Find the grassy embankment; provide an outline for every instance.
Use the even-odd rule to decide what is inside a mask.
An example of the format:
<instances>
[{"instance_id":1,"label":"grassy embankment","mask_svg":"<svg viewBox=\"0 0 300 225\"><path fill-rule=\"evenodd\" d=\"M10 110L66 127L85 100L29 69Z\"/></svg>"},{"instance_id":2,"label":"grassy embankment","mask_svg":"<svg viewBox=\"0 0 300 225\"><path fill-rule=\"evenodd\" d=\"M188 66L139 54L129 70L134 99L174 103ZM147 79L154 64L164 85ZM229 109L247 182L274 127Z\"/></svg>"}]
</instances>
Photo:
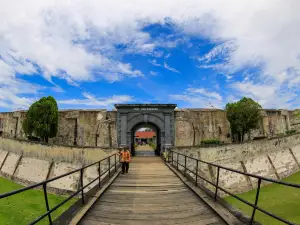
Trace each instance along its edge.
<instances>
[{"instance_id":1,"label":"grassy embankment","mask_svg":"<svg viewBox=\"0 0 300 225\"><path fill-rule=\"evenodd\" d=\"M42 190L29 190L22 193L6 198L0 200L0 225L21 225L30 223L41 215L46 212L46 209L44 195ZM24 187L7 179L0 177L0 193L4 193L19 189ZM52 194L48 194L48 199L50 208L52 208L67 198L64 196L60 196ZM63 212L71 206L77 199L72 199L66 203L54 212L51 215L53 220L59 216ZM41 221L36 224L49 224L48 216Z\"/></svg>"},{"instance_id":2,"label":"grassy embankment","mask_svg":"<svg viewBox=\"0 0 300 225\"><path fill-rule=\"evenodd\" d=\"M261 188L259 197L258 206L280 217L288 220L296 224L300 224L300 189L285 186L278 184L271 184ZM278 225L284 224L257 210L256 212L255 220L265 225ZM250 216L252 215L252 208L236 199L232 197L226 197L225 200L232 205L239 209L246 214ZM255 203L256 189L246 193L240 194L238 196L250 202ZM283 180L287 182L300 184L300 172L299 172Z\"/></svg>"}]
</instances>

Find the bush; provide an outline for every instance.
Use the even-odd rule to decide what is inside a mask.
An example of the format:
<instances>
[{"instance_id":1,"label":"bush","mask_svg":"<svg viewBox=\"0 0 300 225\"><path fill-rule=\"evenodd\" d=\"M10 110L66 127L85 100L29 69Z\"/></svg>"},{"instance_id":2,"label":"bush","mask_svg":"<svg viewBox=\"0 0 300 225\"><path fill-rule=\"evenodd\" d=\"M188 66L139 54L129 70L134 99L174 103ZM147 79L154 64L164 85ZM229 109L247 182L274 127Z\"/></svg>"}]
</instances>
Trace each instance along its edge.
<instances>
[{"instance_id":1,"label":"bush","mask_svg":"<svg viewBox=\"0 0 300 225\"><path fill-rule=\"evenodd\" d=\"M286 133L287 135L291 134L295 134L296 132L296 130L290 130L286 131Z\"/></svg>"},{"instance_id":2,"label":"bush","mask_svg":"<svg viewBox=\"0 0 300 225\"><path fill-rule=\"evenodd\" d=\"M26 114L26 117L23 123L23 127L24 133L28 136L33 137L31 136L37 137L44 141L48 144L48 138L56 137L58 126L58 109L56 100L50 96L48 97L43 97L38 101L32 104Z\"/></svg>"},{"instance_id":3,"label":"bush","mask_svg":"<svg viewBox=\"0 0 300 225\"><path fill-rule=\"evenodd\" d=\"M154 149L156 149L156 145L152 142L149 142L149 146L150 146Z\"/></svg>"},{"instance_id":4,"label":"bush","mask_svg":"<svg viewBox=\"0 0 300 225\"><path fill-rule=\"evenodd\" d=\"M221 143L220 140L216 139L209 139L207 140L203 140L202 139L201 144L216 144L217 145Z\"/></svg>"}]
</instances>

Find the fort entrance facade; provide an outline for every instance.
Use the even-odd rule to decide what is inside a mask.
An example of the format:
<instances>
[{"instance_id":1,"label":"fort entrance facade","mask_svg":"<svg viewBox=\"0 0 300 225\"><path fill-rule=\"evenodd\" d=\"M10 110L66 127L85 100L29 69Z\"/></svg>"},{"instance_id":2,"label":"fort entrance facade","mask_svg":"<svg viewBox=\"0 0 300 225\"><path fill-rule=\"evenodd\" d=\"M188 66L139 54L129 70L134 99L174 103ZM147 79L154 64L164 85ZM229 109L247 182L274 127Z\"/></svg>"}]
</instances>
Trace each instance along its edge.
<instances>
[{"instance_id":1,"label":"fort entrance facade","mask_svg":"<svg viewBox=\"0 0 300 225\"><path fill-rule=\"evenodd\" d=\"M151 128L156 134L155 140L158 153L166 147L171 146L199 146L203 140L207 140L216 139L225 143L231 143L230 125L227 119L225 111L220 109L188 108L176 108L176 104L116 104L114 110L98 109L87 109L59 110L58 132L55 138L49 138L49 144L89 147L108 148L124 147L127 146L132 147L134 144L134 138L135 132L142 127ZM298 115L299 111L277 110L268 109L261 112L262 116L258 129L252 131L244 136L245 140L257 137L274 137L278 134L282 134L289 130L300 130L300 118ZM28 140L22 128L24 120L26 117L26 111L17 111L0 113L0 137L9 138L14 138Z\"/></svg>"},{"instance_id":2,"label":"fort entrance facade","mask_svg":"<svg viewBox=\"0 0 300 225\"><path fill-rule=\"evenodd\" d=\"M174 104L116 104L115 106L117 110L117 134L118 146L123 147L129 146L133 154L135 153L134 140L135 134L138 129L142 127L149 127L156 131L156 147L155 151L158 156L162 150L167 147L173 146L175 142L175 131L174 110L177 106Z\"/></svg>"}]
</instances>

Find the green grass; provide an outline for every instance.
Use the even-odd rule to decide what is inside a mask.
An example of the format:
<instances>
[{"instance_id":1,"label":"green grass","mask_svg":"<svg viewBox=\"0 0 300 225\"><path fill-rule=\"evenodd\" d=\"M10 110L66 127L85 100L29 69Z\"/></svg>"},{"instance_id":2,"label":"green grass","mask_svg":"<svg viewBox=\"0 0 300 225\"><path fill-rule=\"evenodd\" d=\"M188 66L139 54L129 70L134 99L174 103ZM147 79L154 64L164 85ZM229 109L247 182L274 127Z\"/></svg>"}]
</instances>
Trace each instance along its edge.
<instances>
[{"instance_id":1,"label":"green grass","mask_svg":"<svg viewBox=\"0 0 300 225\"><path fill-rule=\"evenodd\" d=\"M288 220L296 224L300 224L300 189L291 187L284 186L279 184L270 184L261 188L258 202L258 206L280 217ZM239 209L250 217L252 214L252 208L236 199L232 197L226 197L225 200L230 204ZM284 223L274 219L267 215L260 212L261 211L256 211L255 220L265 225L280 225ZM256 190L253 190L246 193L239 194L238 196L248 201L253 203L255 202ZM300 172L299 172L283 180L287 182L300 184Z\"/></svg>"},{"instance_id":2,"label":"green grass","mask_svg":"<svg viewBox=\"0 0 300 225\"><path fill-rule=\"evenodd\" d=\"M0 200L0 225L21 225L30 223L41 215L46 212L45 201L43 191L39 190L29 190ZM24 187L4 178L0 177L0 193L4 193L19 189ZM53 220L70 207L77 199L71 199L57 210L51 214ZM50 208L54 207L61 202L67 197L63 196L59 196L52 194L48 194L48 199ZM49 224L48 216L36 224Z\"/></svg>"}]
</instances>

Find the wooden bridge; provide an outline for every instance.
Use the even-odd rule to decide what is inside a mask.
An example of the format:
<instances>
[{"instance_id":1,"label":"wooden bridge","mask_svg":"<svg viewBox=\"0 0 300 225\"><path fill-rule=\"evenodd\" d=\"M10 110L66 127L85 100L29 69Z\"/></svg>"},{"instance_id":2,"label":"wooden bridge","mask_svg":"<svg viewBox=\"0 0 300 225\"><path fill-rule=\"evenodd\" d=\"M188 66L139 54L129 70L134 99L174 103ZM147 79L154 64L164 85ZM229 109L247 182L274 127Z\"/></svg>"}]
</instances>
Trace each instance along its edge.
<instances>
[{"instance_id":1,"label":"wooden bridge","mask_svg":"<svg viewBox=\"0 0 300 225\"><path fill-rule=\"evenodd\" d=\"M0 194L0 199L8 198L28 190L36 188L43 188L45 200L46 211L29 224L36 224L46 218L51 225L115 225L120 224L131 225L166 225L171 224L194 225L220 225L224 224L237 225L246 224L261 225L255 221L255 212L260 211L286 224L295 224L287 220L271 213L258 206L261 182L269 182L300 189L300 185L271 179L235 170L188 156L178 152L170 151L166 161L159 157L150 156L146 157L134 157L130 166L128 174L120 174L120 164L116 153L94 163L33 185L6 193ZM219 185L220 169L257 179L256 199L254 204L238 197ZM76 173L80 173L80 183L78 190L51 209L48 202L47 184L51 182ZM253 208L251 219L231 207L218 196L218 190L233 196ZM215 182L208 181L198 173L198 163L208 164L216 168L217 178ZM80 198L74 204L60 216L53 221L52 214L58 208L76 196ZM95 173L95 178L86 184L83 179L84 170L98 164L98 177ZM199 184L199 179L203 179L216 188L213 194ZM193 160L197 163L195 168L191 170L187 167L187 159ZM105 171L101 171L101 163L106 163L107 167ZM188 175L186 171L195 175L194 179ZM94 185L90 191L85 191L90 185ZM183 158L183 163L179 161L179 157Z\"/></svg>"},{"instance_id":2,"label":"wooden bridge","mask_svg":"<svg viewBox=\"0 0 300 225\"><path fill-rule=\"evenodd\" d=\"M79 224L84 225L98 225L119 224L146 225L170 224L201 225L208 224L213 225L222 224L226 224L222 218L204 202L200 199L176 176L172 170L168 168L159 157L135 157L130 165L129 174L120 174L101 197L93 205L81 219Z\"/></svg>"}]
</instances>

